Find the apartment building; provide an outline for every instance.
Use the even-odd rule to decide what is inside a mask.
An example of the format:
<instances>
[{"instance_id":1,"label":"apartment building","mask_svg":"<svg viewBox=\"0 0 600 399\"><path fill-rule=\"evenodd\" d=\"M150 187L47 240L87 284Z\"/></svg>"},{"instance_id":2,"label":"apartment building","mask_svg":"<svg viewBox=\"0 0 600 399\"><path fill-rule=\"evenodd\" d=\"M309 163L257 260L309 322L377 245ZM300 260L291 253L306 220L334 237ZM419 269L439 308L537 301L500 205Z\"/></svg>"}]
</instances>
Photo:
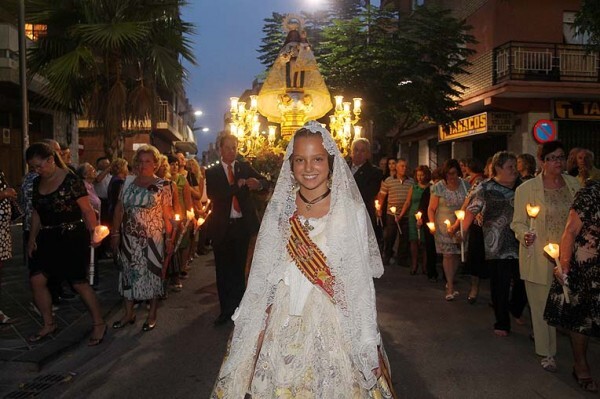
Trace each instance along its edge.
<instances>
[{"instance_id":1,"label":"apartment building","mask_svg":"<svg viewBox=\"0 0 600 399\"><path fill-rule=\"evenodd\" d=\"M471 58L470 75L461 77L460 81L468 88L460 98L460 114L465 115L450 126L424 126L402 133L400 137L400 153L413 163L437 165L447 158L474 157L484 161L498 150L507 149L516 153L536 153L538 143L555 138L559 139L569 148L578 146L588 148L600 155L600 65L598 53L587 53L584 46L586 38L576 34L573 25L575 15L581 6L581 0L407 0L394 2L408 13L412 7L436 3L450 10L457 18L465 18L478 42L473 48L477 51Z\"/></svg>"},{"instance_id":2,"label":"apartment building","mask_svg":"<svg viewBox=\"0 0 600 399\"><path fill-rule=\"evenodd\" d=\"M19 78L19 57L17 21L16 16L0 6L0 130L1 134L0 147L0 169L4 171L10 186L18 186L24 173L23 168L24 149L22 147L22 121L21 88ZM71 146L71 151L77 161L78 137L75 125L65 113L43 108L42 103L44 96L44 80L38 76L29 77L28 84L29 112L29 143L35 142L45 138L51 138ZM43 33L44 27L36 25L26 24L26 45L30 46L39 34Z\"/></svg>"}]
</instances>

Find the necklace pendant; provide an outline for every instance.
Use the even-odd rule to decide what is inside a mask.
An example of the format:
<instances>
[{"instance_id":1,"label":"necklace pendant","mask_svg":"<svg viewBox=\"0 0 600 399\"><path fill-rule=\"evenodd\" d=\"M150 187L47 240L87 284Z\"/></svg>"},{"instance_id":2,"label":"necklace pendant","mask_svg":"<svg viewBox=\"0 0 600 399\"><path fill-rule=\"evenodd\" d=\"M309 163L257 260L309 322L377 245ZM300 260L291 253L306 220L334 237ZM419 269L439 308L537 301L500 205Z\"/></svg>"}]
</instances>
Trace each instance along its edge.
<instances>
[{"instance_id":1,"label":"necklace pendant","mask_svg":"<svg viewBox=\"0 0 600 399\"><path fill-rule=\"evenodd\" d=\"M309 211L310 211L310 210L312 206L312 204L306 204L306 210Z\"/></svg>"},{"instance_id":2,"label":"necklace pendant","mask_svg":"<svg viewBox=\"0 0 600 399\"><path fill-rule=\"evenodd\" d=\"M315 228L313 226L309 224L308 219L306 219L304 223L304 227L308 229L310 231L311 231Z\"/></svg>"}]
</instances>

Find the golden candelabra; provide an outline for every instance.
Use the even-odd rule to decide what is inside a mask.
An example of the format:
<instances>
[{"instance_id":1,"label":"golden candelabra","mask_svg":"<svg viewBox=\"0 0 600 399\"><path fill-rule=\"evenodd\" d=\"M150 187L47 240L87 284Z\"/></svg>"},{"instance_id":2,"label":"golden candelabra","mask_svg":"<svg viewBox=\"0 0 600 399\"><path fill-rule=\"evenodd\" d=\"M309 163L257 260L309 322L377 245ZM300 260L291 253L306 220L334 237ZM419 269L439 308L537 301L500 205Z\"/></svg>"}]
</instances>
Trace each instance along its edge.
<instances>
[{"instance_id":1,"label":"golden candelabra","mask_svg":"<svg viewBox=\"0 0 600 399\"><path fill-rule=\"evenodd\" d=\"M243 156L251 158L256 157L258 150L266 144L268 139L260 131L261 125L259 120L258 105L258 96L251 94L249 108L246 108L246 102L240 101L238 97L230 97L230 107L231 121L229 125L230 129L230 133L238 138L238 152Z\"/></svg>"},{"instance_id":2,"label":"golden candelabra","mask_svg":"<svg viewBox=\"0 0 600 399\"><path fill-rule=\"evenodd\" d=\"M332 136L336 142L340 151L344 157L350 155L351 146L353 141L361 137L362 126L356 125L360 119L362 100L361 98L354 98L353 103L343 101L343 96L335 96L335 103L334 114L330 116L330 121L329 125Z\"/></svg>"}]
</instances>

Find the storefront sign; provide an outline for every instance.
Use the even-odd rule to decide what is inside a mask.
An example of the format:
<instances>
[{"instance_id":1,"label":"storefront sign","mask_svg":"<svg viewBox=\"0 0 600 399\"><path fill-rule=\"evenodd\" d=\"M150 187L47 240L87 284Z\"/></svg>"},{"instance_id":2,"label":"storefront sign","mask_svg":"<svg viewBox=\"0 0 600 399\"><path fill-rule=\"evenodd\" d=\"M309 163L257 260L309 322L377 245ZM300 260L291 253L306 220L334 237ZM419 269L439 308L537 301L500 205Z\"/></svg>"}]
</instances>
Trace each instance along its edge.
<instances>
[{"instance_id":1,"label":"storefront sign","mask_svg":"<svg viewBox=\"0 0 600 399\"><path fill-rule=\"evenodd\" d=\"M512 113L502 112L485 112L455 121L449 125L440 125L438 129L439 135L439 141L447 141L485 133L505 133L512 132L514 128L514 118Z\"/></svg>"},{"instance_id":2,"label":"storefront sign","mask_svg":"<svg viewBox=\"0 0 600 399\"><path fill-rule=\"evenodd\" d=\"M592 101L570 101L556 100L554 103L553 114L554 112L554 119L586 120L594 121L595 120L600 120L600 100Z\"/></svg>"},{"instance_id":3,"label":"storefront sign","mask_svg":"<svg viewBox=\"0 0 600 399\"><path fill-rule=\"evenodd\" d=\"M557 136L557 130L555 125L552 121L543 119L542 120L538 120L535 124L533 128L533 136L536 141L541 144L550 141L556 140Z\"/></svg>"}]
</instances>

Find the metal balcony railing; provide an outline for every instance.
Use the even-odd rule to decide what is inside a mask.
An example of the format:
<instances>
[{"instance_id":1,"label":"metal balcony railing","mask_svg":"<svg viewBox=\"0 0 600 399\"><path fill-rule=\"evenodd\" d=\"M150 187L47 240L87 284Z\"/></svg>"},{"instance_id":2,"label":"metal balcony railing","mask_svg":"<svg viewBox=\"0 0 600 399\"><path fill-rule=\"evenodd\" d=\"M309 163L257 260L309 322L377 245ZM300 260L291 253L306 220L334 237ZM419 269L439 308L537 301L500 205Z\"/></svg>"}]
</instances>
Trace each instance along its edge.
<instances>
[{"instance_id":1,"label":"metal balcony railing","mask_svg":"<svg viewBox=\"0 0 600 399\"><path fill-rule=\"evenodd\" d=\"M600 64L598 52L587 52L584 46L578 45L523 42L509 42L494 49L494 84L510 80L557 81L580 82L600 82Z\"/></svg>"}]
</instances>

